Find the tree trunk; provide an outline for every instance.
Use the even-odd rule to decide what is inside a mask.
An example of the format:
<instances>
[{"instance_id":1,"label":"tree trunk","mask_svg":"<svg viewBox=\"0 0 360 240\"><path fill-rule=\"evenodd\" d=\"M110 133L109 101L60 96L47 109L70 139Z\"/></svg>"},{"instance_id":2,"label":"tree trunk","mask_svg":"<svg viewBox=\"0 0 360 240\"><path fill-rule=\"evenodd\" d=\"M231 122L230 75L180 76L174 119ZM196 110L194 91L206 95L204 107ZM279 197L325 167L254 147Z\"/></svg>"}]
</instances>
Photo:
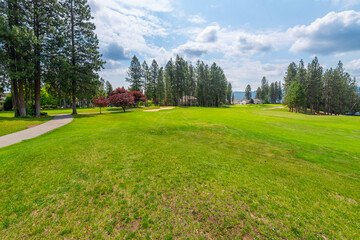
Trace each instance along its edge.
<instances>
[{"instance_id":1,"label":"tree trunk","mask_svg":"<svg viewBox=\"0 0 360 240\"><path fill-rule=\"evenodd\" d=\"M76 105L76 95L75 97L76 91L76 87L75 70L76 62L75 43L75 24L73 8L73 1L71 1L71 34L72 60L73 71L72 82L72 103L73 113L71 114L77 114Z\"/></svg>"},{"instance_id":2,"label":"tree trunk","mask_svg":"<svg viewBox=\"0 0 360 240\"><path fill-rule=\"evenodd\" d=\"M76 98L73 94L72 99L72 107L73 111L72 114L77 114L76 103Z\"/></svg>"},{"instance_id":3,"label":"tree trunk","mask_svg":"<svg viewBox=\"0 0 360 240\"><path fill-rule=\"evenodd\" d=\"M40 77L36 76L35 81L35 111L36 117L40 117L41 104L40 99Z\"/></svg>"},{"instance_id":4,"label":"tree trunk","mask_svg":"<svg viewBox=\"0 0 360 240\"><path fill-rule=\"evenodd\" d=\"M29 83L26 83L25 86L25 105L28 110L28 103L29 89L30 85L29 87Z\"/></svg>"},{"instance_id":5,"label":"tree trunk","mask_svg":"<svg viewBox=\"0 0 360 240\"><path fill-rule=\"evenodd\" d=\"M18 105L17 98L18 100L17 94L18 96L17 91L17 85L15 84L15 80L12 79L11 81L12 89L12 103L15 115L15 117L18 117L20 114L18 109Z\"/></svg>"},{"instance_id":6,"label":"tree trunk","mask_svg":"<svg viewBox=\"0 0 360 240\"><path fill-rule=\"evenodd\" d=\"M21 83L20 82L19 87L18 104L20 116L26 116L26 108L24 98L24 93L23 84Z\"/></svg>"},{"instance_id":7,"label":"tree trunk","mask_svg":"<svg viewBox=\"0 0 360 240\"><path fill-rule=\"evenodd\" d=\"M34 27L34 31L36 38L37 42L34 49L35 53L35 71L34 75L35 79L34 84L35 82L35 93L34 91L35 99L35 111L36 117L40 117L41 105L40 99L41 77L41 66L40 59L41 51L39 42L40 40L40 26L37 12L38 6L38 2L33 3L34 11L34 23L33 21Z\"/></svg>"},{"instance_id":8,"label":"tree trunk","mask_svg":"<svg viewBox=\"0 0 360 240\"><path fill-rule=\"evenodd\" d=\"M63 108L66 109L67 108L66 103L66 97L64 94L63 99L63 105L64 103Z\"/></svg>"}]
</instances>

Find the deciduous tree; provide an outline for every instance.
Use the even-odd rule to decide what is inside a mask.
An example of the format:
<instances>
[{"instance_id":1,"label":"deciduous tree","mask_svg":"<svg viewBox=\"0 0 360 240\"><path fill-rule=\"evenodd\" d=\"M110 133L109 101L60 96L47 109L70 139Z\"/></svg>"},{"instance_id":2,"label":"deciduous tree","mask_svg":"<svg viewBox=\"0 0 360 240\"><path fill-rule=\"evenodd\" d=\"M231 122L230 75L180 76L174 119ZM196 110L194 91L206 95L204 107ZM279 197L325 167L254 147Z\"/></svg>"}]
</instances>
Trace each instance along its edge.
<instances>
[{"instance_id":1,"label":"deciduous tree","mask_svg":"<svg viewBox=\"0 0 360 240\"><path fill-rule=\"evenodd\" d=\"M109 99L105 96L101 96L101 97L96 98L95 97L93 101L95 106L99 107L100 109L100 115L101 113L101 108L103 107L107 107L109 103Z\"/></svg>"}]
</instances>

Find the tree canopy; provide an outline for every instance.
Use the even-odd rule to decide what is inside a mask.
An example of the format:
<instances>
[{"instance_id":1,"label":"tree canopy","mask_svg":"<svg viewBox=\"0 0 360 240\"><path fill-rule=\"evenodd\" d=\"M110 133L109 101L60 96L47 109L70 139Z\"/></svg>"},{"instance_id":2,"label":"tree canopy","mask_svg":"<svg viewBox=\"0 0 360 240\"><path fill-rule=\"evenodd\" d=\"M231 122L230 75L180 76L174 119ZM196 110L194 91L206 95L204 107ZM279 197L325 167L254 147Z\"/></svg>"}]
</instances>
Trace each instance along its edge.
<instances>
[{"instance_id":1,"label":"tree canopy","mask_svg":"<svg viewBox=\"0 0 360 240\"><path fill-rule=\"evenodd\" d=\"M341 60L335 69L331 68L324 71L322 66L320 65L317 57L316 56L306 68L302 59L298 66L294 63L290 64L284 78L285 82L284 86L286 94L285 97L285 104L287 104L290 110L295 110L298 112L304 112L306 113L309 108L311 114L315 113L332 114L342 114L349 112L359 111L360 107L360 100L356 83L356 79L351 77L344 69Z\"/></svg>"}]
</instances>

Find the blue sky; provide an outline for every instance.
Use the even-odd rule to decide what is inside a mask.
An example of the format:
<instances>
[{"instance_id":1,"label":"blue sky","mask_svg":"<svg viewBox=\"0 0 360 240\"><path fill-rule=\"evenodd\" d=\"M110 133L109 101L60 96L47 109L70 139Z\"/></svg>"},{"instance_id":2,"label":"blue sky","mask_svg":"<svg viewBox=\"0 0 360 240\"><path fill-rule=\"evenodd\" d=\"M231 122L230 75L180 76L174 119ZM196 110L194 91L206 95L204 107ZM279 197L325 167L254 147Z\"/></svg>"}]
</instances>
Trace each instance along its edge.
<instances>
[{"instance_id":1,"label":"blue sky","mask_svg":"<svg viewBox=\"0 0 360 240\"><path fill-rule=\"evenodd\" d=\"M136 54L141 61L146 60L149 64L154 58L161 66L177 54L194 63L199 59L209 63L215 62L223 68L228 79L232 83L234 90L244 91L246 85L250 83L254 90L259 86L262 76L266 76L270 82L275 81L282 81L288 65L291 61L299 62L300 58L309 63L316 55L324 68L335 67L339 59L343 62L346 69L352 76L360 80L360 0L265 0L261 1L227 0L218 1L210 0L91 0L90 2L100 42L100 49L107 63L104 70L100 74L104 79L110 81L114 87L127 85L124 79L132 56Z\"/></svg>"}]
</instances>

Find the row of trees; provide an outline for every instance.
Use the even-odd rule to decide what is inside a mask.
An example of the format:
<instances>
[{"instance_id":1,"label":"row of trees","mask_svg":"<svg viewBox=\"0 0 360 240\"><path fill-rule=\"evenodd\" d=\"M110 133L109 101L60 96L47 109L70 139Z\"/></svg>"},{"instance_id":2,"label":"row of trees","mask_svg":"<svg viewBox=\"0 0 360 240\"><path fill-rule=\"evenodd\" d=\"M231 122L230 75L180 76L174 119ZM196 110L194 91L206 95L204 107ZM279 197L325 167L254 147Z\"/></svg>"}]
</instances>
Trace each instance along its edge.
<instances>
[{"instance_id":1,"label":"row of trees","mask_svg":"<svg viewBox=\"0 0 360 240\"><path fill-rule=\"evenodd\" d=\"M222 69L214 63L210 66L202 62L198 61L195 66L178 56L177 56L174 62L171 58L164 67L159 66L155 59L149 66L145 60L142 65L136 56L134 56L129 67L127 81L130 84L129 91L144 91L148 99L152 99L155 104L163 105L186 106L192 106L196 105L203 106L219 106L227 102L231 103L233 99L231 83L228 82Z\"/></svg>"},{"instance_id":2,"label":"row of trees","mask_svg":"<svg viewBox=\"0 0 360 240\"><path fill-rule=\"evenodd\" d=\"M265 104L271 103L273 104L281 102L282 98L282 93L281 82L274 82L269 85L268 81L264 75L261 82L261 86L257 88L255 98L259 99ZM252 97L252 90L250 85L248 84L245 90L245 98L249 101Z\"/></svg>"},{"instance_id":3,"label":"row of trees","mask_svg":"<svg viewBox=\"0 0 360 240\"><path fill-rule=\"evenodd\" d=\"M48 83L48 91L59 99L70 99L73 109L73 114L77 114L76 107L78 100L90 101L103 85L103 83L98 74L104 63L99 52L97 37L94 32L95 26L91 21L91 10L86 0L5 0L0 2L0 88L10 88L14 108L16 116L25 116L29 108L33 107L36 116L40 116L40 94L43 83Z\"/></svg>"},{"instance_id":4,"label":"row of trees","mask_svg":"<svg viewBox=\"0 0 360 240\"><path fill-rule=\"evenodd\" d=\"M335 69L331 68L324 71L323 68L319 63L316 56L306 68L302 59L298 66L294 62L289 65L284 81L285 79L284 89L286 93L284 101L288 106L291 111L302 112L306 113L307 109L310 108L311 115L315 112L320 113L321 110L324 114L343 114L347 112L359 111L360 107L360 99L357 86L356 85L356 79L351 77L348 73L344 71L342 62L340 61Z\"/></svg>"}]
</instances>

